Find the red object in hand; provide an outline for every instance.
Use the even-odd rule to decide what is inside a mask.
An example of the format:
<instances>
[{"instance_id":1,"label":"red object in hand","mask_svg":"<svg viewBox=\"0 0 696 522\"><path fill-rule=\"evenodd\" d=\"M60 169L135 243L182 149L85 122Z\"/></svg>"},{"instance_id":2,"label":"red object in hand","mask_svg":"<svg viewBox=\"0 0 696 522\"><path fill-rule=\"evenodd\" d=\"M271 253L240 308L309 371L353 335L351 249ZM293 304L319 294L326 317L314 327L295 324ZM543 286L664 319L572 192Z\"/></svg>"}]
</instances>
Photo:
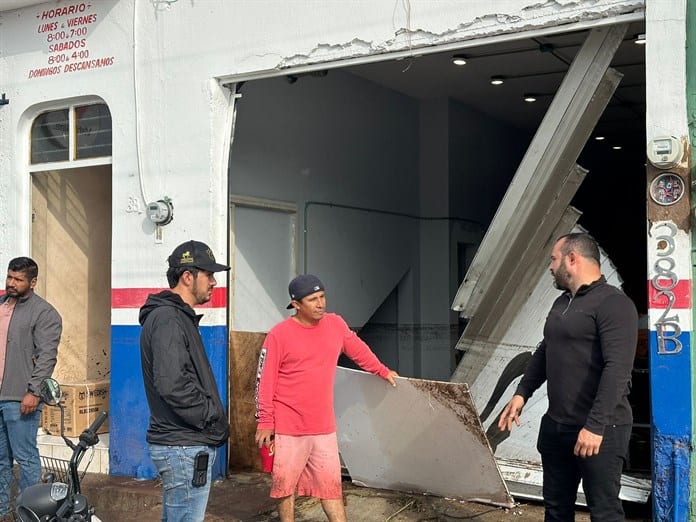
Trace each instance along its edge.
<instances>
[{"instance_id":1,"label":"red object in hand","mask_svg":"<svg viewBox=\"0 0 696 522\"><path fill-rule=\"evenodd\" d=\"M259 448L260 456L261 456L262 468L264 472L272 472L274 456L274 442L271 442L269 446L263 445Z\"/></svg>"}]
</instances>

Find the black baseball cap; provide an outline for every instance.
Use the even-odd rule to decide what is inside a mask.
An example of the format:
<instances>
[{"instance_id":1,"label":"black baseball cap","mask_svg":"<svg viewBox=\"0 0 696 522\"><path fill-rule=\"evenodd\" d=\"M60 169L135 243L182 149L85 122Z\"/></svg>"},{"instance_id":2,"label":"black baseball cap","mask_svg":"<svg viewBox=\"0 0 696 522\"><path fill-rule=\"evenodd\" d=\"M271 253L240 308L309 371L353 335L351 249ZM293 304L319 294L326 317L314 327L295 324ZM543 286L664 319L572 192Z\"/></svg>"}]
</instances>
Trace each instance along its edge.
<instances>
[{"instance_id":1,"label":"black baseball cap","mask_svg":"<svg viewBox=\"0 0 696 522\"><path fill-rule=\"evenodd\" d=\"M213 252L206 244L198 241L190 240L176 247L168 259L169 268L195 268L210 272L229 271L230 267L216 262Z\"/></svg>"},{"instance_id":2,"label":"black baseball cap","mask_svg":"<svg viewBox=\"0 0 696 522\"><path fill-rule=\"evenodd\" d=\"M300 275L294 278L289 284L288 288L291 301L297 300L298 301L306 296L325 289L323 284L316 275L307 274L303 275ZM292 302L285 308L290 309L292 308Z\"/></svg>"}]
</instances>

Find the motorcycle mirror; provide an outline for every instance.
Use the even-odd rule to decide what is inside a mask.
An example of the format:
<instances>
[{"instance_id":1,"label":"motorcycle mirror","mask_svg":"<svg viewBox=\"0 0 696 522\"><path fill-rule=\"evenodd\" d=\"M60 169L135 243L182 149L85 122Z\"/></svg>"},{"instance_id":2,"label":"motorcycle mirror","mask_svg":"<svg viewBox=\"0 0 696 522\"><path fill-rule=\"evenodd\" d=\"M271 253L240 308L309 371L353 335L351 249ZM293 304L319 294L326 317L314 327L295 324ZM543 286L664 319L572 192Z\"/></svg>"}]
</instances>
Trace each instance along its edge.
<instances>
[{"instance_id":1,"label":"motorcycle mirror","mask_svg":"<svg viewBox=\"0 0 696 522\"><path fill-rule=\"evenodd\" d=\"M40 385L40 397L44 403L50 406L54 406L58 405L62 396L59 383L54 378L45 378Z\"/></svg>"}]
</instances>

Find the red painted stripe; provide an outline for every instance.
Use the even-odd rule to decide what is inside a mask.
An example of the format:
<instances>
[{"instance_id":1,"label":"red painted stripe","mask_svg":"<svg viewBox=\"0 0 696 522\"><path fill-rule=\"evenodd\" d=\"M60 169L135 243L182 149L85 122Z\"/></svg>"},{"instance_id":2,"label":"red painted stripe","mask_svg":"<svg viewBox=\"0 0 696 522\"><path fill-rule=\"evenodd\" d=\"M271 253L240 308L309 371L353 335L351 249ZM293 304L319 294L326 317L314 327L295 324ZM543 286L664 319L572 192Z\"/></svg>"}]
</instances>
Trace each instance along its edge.
<instances>
[{"instance_id":1,"label":"red painted stripe","mask_svg":"<svg viewBox=\"0 0 696 522\"><path fill-rule=\"evenodd\" d=\"M672 309L686 309L691 308L691 301L692 285L691 280L679 280L674 288L670 290L664 290L667 293L671 292L674 297L674 301L672 305ZM661 291L653 286L652 281L648 281L648 291L649 299L648 304L650 309L666 309L669 303L667 295L657 295ZM666 289L671 285L670 279L658 279L658 287Z\"/></svg>"},{"instance_id":2,"label":"red painted stripe","mask_svg":"<svg viewBox=\"0 0 696 522\"><path fill-rule=\"evenodd\" d=\"M140 308L146 301L148 295L162 291L165 288L112 288L111 308ZM202 308L225 308L227 305L227 287L215 287L213 291L211 299L208 303L198 306Z\"/></svg>"}]
</instances>

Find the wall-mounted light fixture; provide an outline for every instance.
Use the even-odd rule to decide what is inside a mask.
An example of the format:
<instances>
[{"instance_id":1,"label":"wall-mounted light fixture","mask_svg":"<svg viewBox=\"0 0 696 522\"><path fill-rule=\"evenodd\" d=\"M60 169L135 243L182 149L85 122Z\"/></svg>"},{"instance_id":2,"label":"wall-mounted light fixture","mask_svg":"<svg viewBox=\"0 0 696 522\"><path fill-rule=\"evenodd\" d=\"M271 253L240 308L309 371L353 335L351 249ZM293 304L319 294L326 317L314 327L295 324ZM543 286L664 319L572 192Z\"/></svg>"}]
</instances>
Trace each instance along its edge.
<instances>
[{"instance_id":1,"label":"wall-mounted light fixture","mask_svg":"<svg viewBox=\"0 0 696 522\"><path fill-rule=\"evenodd\" d=\"M491 85L502 85L504 82L504 77L502 76L491 76L490 81Z\"/></svg>"},{"instance_id":2,"label":"wall-mounted light fixture","mask_svg":"<svg viewBox=\"0 0 696 522\"><path fill-rule=\"evenodd\" d=\"M530 103L536 102L537 100L537 95L529 93L525 94L524 94L523 98L525 102Z\"/></svg>"},{"instance_id":3,"label":"wall-mounted light fixture","mask_svg":"<svg viewBox=\"0 0 696 522\"><path fill-rule=\"evenodd\" d=\"M602 141L606 138L604 136L598 135L593 138L598 141Z\"/></svg>"},{"instance_id":4,"label":"wall-mounted light fixture","mask_svg":"<svg viewBox=\"0 0 696 522\"><path fill-rule=\"evenodd\" d=\"M452 62L454 65L461 66L465 65L467 62L467 56L463 54L457 54L452 56Z\"/></svg>"},{"instance_id":5,"label":"wall-mounted light fixture","mask_svg":"<svg viewBox=\"0 0 696 522\"><path fill-rule=\"evenodd\" d=\"M646 43L646 34L643 33L635 35L634 39L634 43L638 45L645 45Z\"/></svg>"}]
</instances>

